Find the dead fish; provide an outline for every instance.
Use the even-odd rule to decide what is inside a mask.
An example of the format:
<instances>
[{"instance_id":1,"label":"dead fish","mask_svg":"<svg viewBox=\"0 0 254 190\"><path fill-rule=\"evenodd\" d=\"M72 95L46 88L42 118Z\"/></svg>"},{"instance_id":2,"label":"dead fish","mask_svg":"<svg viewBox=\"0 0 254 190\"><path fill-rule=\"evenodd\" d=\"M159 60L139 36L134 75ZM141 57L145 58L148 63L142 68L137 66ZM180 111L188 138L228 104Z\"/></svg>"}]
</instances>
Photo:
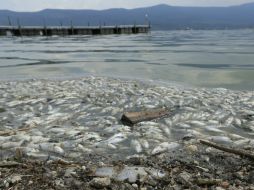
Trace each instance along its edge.
<instances>
[{"instance_id":1,"label":"dead fish","mask_svg":"<svg viewBox=\"0 0 254 190\"><path fill-rule=\"evenodd\" d=\"M167 135L169 136L171 133L171 132L169 128L170 127L168 127L165 125L160 125L161 130Z\"/></svg>"},{"instance_id":2,"label":"dead fish","mask_svg":"<svg viewBox=\"0 0 254 190\"><path fill-rule=\"evenodd\" d=\"M191 126L185 123L179 123L175 126L178 128L182 128L186 129L191 128Z\"/></svg>"},{"instance_id":3,"label":"dead fish","mask_svg":"<svg viewBox=\"0 0 254 190\"><path fill-rule=\"evenodd\" d=\"M170 127L174 124L173 123L170 119L164 119L165 123Z\"/></svg>"},{"instance_id":4,"label":"dead fish","mask_svg":"<svg viewBox=\"0 0 254 190\"><path fill-rule=\"evenodd\" d=\"M39 143L43 142L47 142L51 139L50 138L46 138L41 136L31 136L30 139L31 137L31 142L36 144Z\"/></svg>"},{"instance_id":5,"label":"dead fish","mask_svg":"<svg viewBox=\"0 0 254 190\"><path fill-rule=\"evenodd\" d=\"M139 181L141 182L145 180L150 176L151 177L162 178L166 176L166 173L163 171L157 170L152 168L138 167L133 167L125 166L121 169L119 169L115 167L107 167L97 168L94 174L92 174L93 176L102 177L109 177L117 181L127 181L131 183L136 183L134 182Z\"/></svg>"},{"instance_id":6,"label":"dead fish","mask_svg":"<svg viewBox=\"0 0 254 190\"><path fill-rule=\"evenodd\" d=\"M219 121L215 120L208 120L208 124L214 125L218 125L219 123Z\"/></svg>"},{"instance_id":7,"label":"dead fish","mask_svg":"<svg viewBox=\"0 0 254 190\"><path fill-rule=\"evenodd\" d=\"M135 140L131 140L131 147L138 153L142 152L142 147L140 142L139 141L134 139Z\"/></svg>"},{"instance_id":8,"label":"dead fish","mask_svg":"<svg viewBox=\"0 0 254 190\"><path fill-rule=\"evenodd\" d=\"M60 144L58 145L59 144L49 143L42 143L40 144L39 145L39 149L43 150L44 151L51 152L63 155L65 152L60 146Z\"/></svg>"},{"instance_id":9,"label":"dead fish","mask_svg":"<svg viewBox=\"0 0 254 190\"><path fill-rule=\"evenodd\" d=\"M140 139L140 142L143 148L148 149L149 149L149 145L148 141L144 139Z\"/></svg>"},{"instance_id":10,"label":"dead fish","mask_svg":"<svg viewBox=\"0 0 254 190\"><path fill-rule=\"evenodd\" d=\"M116 134L111 137L107 140L105 142L109 143L110 144L116 144L121 142L125 140L126 140L127 136L126 135L122 133L117 133L119 134Z\"/></svg>"},{"instance_id":11,"label":"dead fish","mask_svg":"<svg viewBox=\"0 0 254 190\"><path fill-rule=\"evenodd\" d=\"M234 121L236 125L241 126L242 123L240 119L239 118L235 118Z\"/></svg>"},{"instance_id":12,"label":"dead fish","mask_svg":"<svg viewBox=\"0 0 254 190\"><path fill-rule=\"evenodd\" d=\"M234 120L234 117L230 116L232 117L230 117L224 122L225 126L230 126Z\"/></svg>"},{"instance_id":13,"label":"dead fish","mask_svg":"<svg viewBox=\"0 0 254 190\"><path fill-rule=\"evenodd\" d=\"M80 144L79 143L76 149L77 151L81 151L86 153L90 153L93 151L91 149L87 148Z\"/></svg>"},{"instance_id":14,"label":"dead fish","mask_svg":"<svg viewBox=\"0 0 254 190\"><path fill-rule=\"evenodd\" d=\"M192 121L189 121L189 123L198 127L204 127L205 125L205 123L200 121L194 121L196 120Z\"/></svg>"},{"instance_id":15,"label":"dead fish","mask_svg":"<svg viewBox=\"0 0 254 190\"><path fill-rule=\"evenodd\" d=\"M228 144L232 143L232 141L229 137L223 136L210 136L212 137L208 137L208 139L217 143L223 143Z\"/></svg>"},{"instance_id":16,"label":"dead fish","mask_svg":"<svg viewBox=\"0 0 254 190\"><path fill-rule=\"evenodd\" d=\"M8 149L21 147L25 141L21 140L23 141L15 142L6 142L0 145L1 148L4 149Z\"/></svg>"},{"instance_id":17,"label":"dead fish","mask_svg":"<svg viewBox=\"0 0 254 190\"><path fill-rule=\"evenodd\" d=\"M153 149L151 153L152 155L156 155L167 151L172 151L179 147L181 145L178 143L174 142L168 143L170 142L165 142L163 143L162 143L157 146Z\"/></svg>"},{"instance_id":18,"label":"dead fish","mask_svg":"<svg viewBox=\"0 0 254 190\"><path fill-rule=\"evenodd\" d=\"M206 126L205 129L206 130L210 132L221 133L223 133L223 131L217 128L219 127L215 126Z\"/></svg>"}]
</instances>

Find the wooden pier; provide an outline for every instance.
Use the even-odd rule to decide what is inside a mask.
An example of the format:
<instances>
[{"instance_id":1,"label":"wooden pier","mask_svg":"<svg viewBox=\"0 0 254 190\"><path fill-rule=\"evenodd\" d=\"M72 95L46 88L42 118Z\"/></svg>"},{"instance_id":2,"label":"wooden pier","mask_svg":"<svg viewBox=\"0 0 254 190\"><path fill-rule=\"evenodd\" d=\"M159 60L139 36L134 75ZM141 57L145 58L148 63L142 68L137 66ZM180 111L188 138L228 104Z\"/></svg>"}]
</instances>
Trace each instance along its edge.
<instances>
[{"instance_id":1,"label":"wooden pier","mask_svg":"<svg viewBox=\"0 0 254 190\"><path fill-rule=\"evenodd\" d=\"M0 36L52 36L56 35L60 36L75 35L99 35L120 34L130 34L147 33L151 30L149 25L120 25L118 26L100 26L78 27L51 27L36 27L6 26L0 26Z\"/></svg>"}]
</instances>

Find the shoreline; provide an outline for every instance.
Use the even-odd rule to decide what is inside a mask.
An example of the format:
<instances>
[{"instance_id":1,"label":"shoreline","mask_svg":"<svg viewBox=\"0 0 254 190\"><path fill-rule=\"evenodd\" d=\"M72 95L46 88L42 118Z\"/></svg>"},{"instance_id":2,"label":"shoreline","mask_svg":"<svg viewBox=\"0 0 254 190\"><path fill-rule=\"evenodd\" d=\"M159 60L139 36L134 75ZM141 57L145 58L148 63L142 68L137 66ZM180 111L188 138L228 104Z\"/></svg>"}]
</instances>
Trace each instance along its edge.
<instances>
[{"instance_id":1,"label":"shoreline","mask_svg":"<svg viewBox=\"0 0 254 190\"><path fill-rule=\"evenodd\" d=\"M52 174L51 188L61 187L68 189L74 182L78 184L77 189L83 186L93 189L103 180L109 184L102 187L108 189L114 188L139 189L144 188L149 189L158 188L181 189L185 187L198 189L206 186L212 189L226 188L233 189L242 189L239 187L246 187L253 188L252 173L254 166L250 160L219 151L200 144L198 139L205 139L226 146L253 152L254 142L254 96L253 91L235 91L219 88L215 89L199 88L188 88L181 86L155 84L137 80L89 76L75 79L52 80L52 79L16 81L0 81L0 128L1 132L0 136L1 162L11 160L18 162L19 172L14 168L0 167L2 178L7 180L4 187L19 186L29 187L27 179L16 181L12 183L8 182L8 174L15 172L19 175L29 175L32 169L27 169L29 164L39 168L46 167L48 172ZM121 116L125 111L147 110L161 107L169 108L171 112L169 116L151 121L142 122L131 127L123 125L120 121ZM112 168L119 167L125 177L122 181L111 175ZM95 168L103 168L103 177L96 174L91 176L86 168ZM199 184L195 176L199 174L201 179L220 179L210 184ZM35 173L31 175L38 178L40 187L48 184ZM150 171L157 172L162 171L159 177L154 176ZM145 179L128 180L141 175ZM138 173L130 167L138 167ZM69 172L67 181L64 173ZM67 168L74 168L71 173Z\"/></svg>"}]
</instances>

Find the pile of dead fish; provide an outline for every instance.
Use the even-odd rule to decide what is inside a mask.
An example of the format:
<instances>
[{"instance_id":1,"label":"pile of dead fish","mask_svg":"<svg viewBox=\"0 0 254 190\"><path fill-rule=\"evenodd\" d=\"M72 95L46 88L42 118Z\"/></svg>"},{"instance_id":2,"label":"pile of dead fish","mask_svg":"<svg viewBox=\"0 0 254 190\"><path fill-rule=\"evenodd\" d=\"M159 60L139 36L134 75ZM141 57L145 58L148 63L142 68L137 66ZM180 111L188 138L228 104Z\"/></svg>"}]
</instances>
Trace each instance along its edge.
<instances>
[{"instance_id":1,"label":"pile of dead fish","mask_svg":"<svg viewBox=\"0 0 254 190\"><path fill-rule=\"evenodd\" d=\"M165 152L172 152L186 147L191 147L191 143L200 138L209 140L219 143L240 147L254 146L254 91L233 91L225 89L212 89L190 88L174 86L153 85L138 81L132 81L99 77L87 77L87 78L68 80L39 80L0 82L0 155L3 159L13 155L24 156L39 159L55 159L62 158L73 159L82 158L82 155L91 153L105 155L123 159L133 157L156 155ZM169 109L171 114L158 120L142 122L131 127L122 124L120 119L123 112L157 108L164 107ZM183 143L185 139L193 139ZM145 172L141 167L140 172Z\"/></svg>"}]
</instances>

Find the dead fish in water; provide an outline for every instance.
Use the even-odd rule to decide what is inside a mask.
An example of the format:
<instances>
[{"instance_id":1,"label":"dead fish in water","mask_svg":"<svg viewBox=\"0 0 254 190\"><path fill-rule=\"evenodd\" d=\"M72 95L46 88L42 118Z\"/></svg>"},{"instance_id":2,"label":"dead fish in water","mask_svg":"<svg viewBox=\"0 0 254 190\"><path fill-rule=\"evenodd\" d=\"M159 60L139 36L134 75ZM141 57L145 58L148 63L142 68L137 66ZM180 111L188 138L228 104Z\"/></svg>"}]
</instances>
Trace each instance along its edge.
<instances>
[{"instance_id":1,"label":"dead fish in water","mask_svg":"<svg viewBox=\"0 0 254 190\"><path fill-rule=\"evenodd\" d=\"M109 143L110 144L116 144L123 141L127 139L127 136L125 134L121 133L117 134L116 134L111 137L107 140L105 142Z\"/></svg>"},{"instance_id":2,"label":"dead fish in water","mask_svg":"<svg viewBox=\"0 0 254 190\"><path fill-rule=\"evenodd\" d=\"M210 132L220 133L224 133L225 132L217 128L219 127L216 126L206 126L205 129L206 130Z\"/></svg>"},{"instance_id":3,"label":"dead fish in water","mask_svg":"<svg viewBox=\"0 0 254 190\"><path fill-rule=\"evenodd\" d=\"M209 139L207 140L210 140L214 142L219 143L231 144L233 142L229 137L223 136L212 136L207 138Z\"/></svg>"},{"instance_id":4,"label":"dead fish in water","mask_svg":"<svg viewBox=\"0 0 254 190\"><path fill-rule=\"evenodd\" d=\"M116 134L109 138L109 139L102 141L99 142L94 145L96 147L103 147L107 148L106 147L114 149L118 148L115 145L127 139L127 136L125 134L121 133L118 134Z\"/></svg>"},{"instance_id":5,"label":"dead fish in water","mask_svg":"<svg viewBox=\"0 0 254 190\"><path fill-rule=\"evenodd\" d=\"M169 135L167 136L171 135L171 132L168 126L164 125L160 125L160 129L167 135Z\"/></svg>"},{"instance_id":6,"label":"dead fish in water","mask_svg":"<svg viewBox=\"0 0 254 190\"><path fill-rule=\"evenodd\" d=\"M49 143L43 143L39 144L39 149L47 152L51 152L63 155L65 152L60 146L60 144L58 145L59 144Z\"/></svg>"},{"instance_id":7,"label":"dead fish in water","mask_svg":"<svg viewBox=\"0 0 254 190\"><path fill-rule=\"evenodd\" d=\"M144 139L140 139L140 142L143 148L148 149L149 149L149 145L148 141Z\"/></svg>"},{"instance_id":8,"label":"dead fish in water","mask_svg":"<svg viewBox=\"0 0 254 190\"><path fill-rule=\"evenodd\" d=\"M187 129L191 128L191 126L185 123L180 123L176 124L177 129L178 128L182 128Z\"/></svg>"},{"instance_id":9,"label":"dead fish in water","mask_svg":"<svg viewBox=\"0 0 254 190\"><path fill-rule=\"evenodd\" d=\"M214 125L218 125L219 123L219 121L215 120L210 120L209 119L208 124Z\"/></svg>"},{"instance_id":10,"label":"dead fish in water","mask_svg":"<svg viewBox=\"0 0 254 190\"><path fill-rule=\"evenodd\" d=\"M159 144L158 146L153 149L151 153L152 155L156 155L161 153L169 151L173 151L177 148L180 147L180 144L175 142L170 142L172 143L166 142Z\"/></svg>"},{"instance_id":11,"label":"dead fish in water","mask_svg":"<svg viewBox=\"0 0 254 190\"><path fill-rule=\"evenodd\" d=\"M204 127L206 124L204 122L198 121L190 121L187 123L191 123L189 124L199 127Z\"/></svg>"},{"instance_id":12,"label":"dead fish in water","mask_svg":"<svg viewBox=\"0 0 254 190\"><path fill-rule=\"evenodd\" d=\"M86 153L90 153L93 151L91 149L87 148L80 144L78 144L76 148L77 151L81 151Z\"/></svg>"},{"instance_id":13,"label":"dead fish in water","mask_svg":"<svg viewBox=\"0 0 254 190\"><path fill-rule=\"evenodd\" d=\"M25 141L23 139L22 141L16 142L6 142L0 145L1 148L4 149L8 149L21 147L23 145Z\"/></svg>"},{"instance_id":14,"label":"dead fish in water","mask_svg":"<svg viewBox=\"0 0 254 190\"><path fill-rule=\"evenodd\" d=\"M231 117L228 118L224 123L225 126L229 126L233 123L234 119L235 118L231 116Z\"/></svg>"},{"instance_id":15,"label":"dead fish in water","mask_svg":"<svg viewBox=\"0 0 254 190\"><path fill-rule=\"evenodd\" d=\"M138 153L142 152L142 147L140 142L139 141L134 139L135 140L131 140L131 147Z\"/></svg>"}]
</instances>

